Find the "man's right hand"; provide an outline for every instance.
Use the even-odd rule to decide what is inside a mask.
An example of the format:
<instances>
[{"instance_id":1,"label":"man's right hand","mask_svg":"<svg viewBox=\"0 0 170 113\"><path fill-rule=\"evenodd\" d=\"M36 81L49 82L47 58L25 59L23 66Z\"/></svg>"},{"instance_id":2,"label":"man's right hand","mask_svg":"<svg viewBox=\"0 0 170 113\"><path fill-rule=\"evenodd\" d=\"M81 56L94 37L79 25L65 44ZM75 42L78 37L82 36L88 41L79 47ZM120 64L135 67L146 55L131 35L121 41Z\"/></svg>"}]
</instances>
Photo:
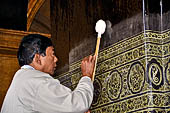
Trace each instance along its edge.
<instances>
[{"instance_id":1,"label":"man's right hand","mask_svg":"<svg viewBox=\"0 0 170 113\"><path fill-rule=\"evenodd\" d=\"M87 76L91 78L92 79L94 69L96 57L94 56L90 56L92 55L89 56L84 58L81 63L82 76Z\"/></svg>"}]
</instances>

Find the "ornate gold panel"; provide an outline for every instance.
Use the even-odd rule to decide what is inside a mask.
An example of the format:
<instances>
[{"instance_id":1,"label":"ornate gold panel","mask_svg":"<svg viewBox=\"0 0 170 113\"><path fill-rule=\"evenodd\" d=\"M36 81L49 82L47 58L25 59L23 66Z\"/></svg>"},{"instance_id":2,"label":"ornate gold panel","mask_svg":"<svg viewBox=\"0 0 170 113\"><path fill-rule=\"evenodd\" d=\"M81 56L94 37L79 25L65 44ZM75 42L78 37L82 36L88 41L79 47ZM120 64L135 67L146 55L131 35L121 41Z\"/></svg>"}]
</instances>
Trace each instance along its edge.
<instances>
[{"instance_id":1,"label":"ornate gold panel","mask_svg":"<svg viewBox=\"0 0 170 113\"><path fill-rule=\"evenodd\" d=\"M96 72L96 75L94 83L94 97L93 102L91 108L91 113L125 113L123 112L130 113L169 113L170 109L170 48L170 30L162 33L151 31L146 31L146 33L141 33L116 43L100 51L99 54ZM67 76L71 75L71 81L73 89L75 88L81 76L80 65L81 61L78 61L70 65L70 71L61 76L67 78ZM68 82L66 78L63 82L65 84Z\"/></svg>"}]
</instances>

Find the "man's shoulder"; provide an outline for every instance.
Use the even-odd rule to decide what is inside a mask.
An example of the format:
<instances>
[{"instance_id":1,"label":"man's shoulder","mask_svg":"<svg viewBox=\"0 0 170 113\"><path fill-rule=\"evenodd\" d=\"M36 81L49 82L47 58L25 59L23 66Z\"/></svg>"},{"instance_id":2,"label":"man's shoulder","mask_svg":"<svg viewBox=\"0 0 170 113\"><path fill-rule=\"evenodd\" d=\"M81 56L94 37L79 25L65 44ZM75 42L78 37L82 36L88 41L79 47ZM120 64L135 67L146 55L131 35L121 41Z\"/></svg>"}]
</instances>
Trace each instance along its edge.
<instances>
[{"instance_id":1,"label":"man's shoulder","mask_svg":"<svg viewBox=\"0 0 170 113\"><path fill-rule=\"evenodd\" d=\"M22 85L20 84L24 85L20 87L29 87L27 86L31 87L29 86L34 87L36 87L40 84L46 82L47 79L53 79L49 74L36 70L27 70L21 69L17 71L14 77L13 82L15 82L15 84L19 84Z\"/></svg>"},{"instance_id":2,"label":"man's shoulder","mask_svg":"<svg viewBox=\"0 0 170 113\"><path fill-rule=\"evenodd\" d=\"M19 69L16 73L14 77L17 78L21 78L21 79L25 78L30 79L38 79L43 78L41 79L46 78L50 78L52 77L48 74L37 70L29 69Z\"/></svg>"}]
</instances>

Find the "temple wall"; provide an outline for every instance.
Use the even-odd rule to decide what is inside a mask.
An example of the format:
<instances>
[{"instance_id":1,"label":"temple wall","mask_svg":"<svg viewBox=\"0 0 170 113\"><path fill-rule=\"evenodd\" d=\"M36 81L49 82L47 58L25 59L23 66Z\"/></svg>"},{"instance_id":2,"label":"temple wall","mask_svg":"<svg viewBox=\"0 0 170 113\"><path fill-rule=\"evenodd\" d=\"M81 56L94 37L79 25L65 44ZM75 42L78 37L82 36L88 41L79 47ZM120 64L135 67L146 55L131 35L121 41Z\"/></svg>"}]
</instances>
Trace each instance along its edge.
<instances>
[{"instance_id":1,"label":"temple wall","mask_svg":"<svg viewBox=\"0 0 170 113\"><path fill-rule=\"evenodd\" d=\"M170 25L169 21L170 15L170 8L168 7L170 4L167 0L113 0L71 0L57 0L59 1L52 0L53 5L51 10L52 14L52 38L56 44L56 49L60 49L59 60L63 61L62 56L65 59L63 64L59 65L62 73L56 76L61 82L63 84L73 89L75 88L81 76L80 66L82 58L91 54L94 54L97 34L94 29L96 21L100 19L104 19L107 25L106 31L102 36L94 84L95 89L93 102L91 108L90 107L92 113L122 113L126 112L129 113L133 112L138 113L145 113L149 112L160 113L169 113L170 109L170 80L169 67L170 59L169 61L170 49L170 30L169 32ZM56 43L60 40L64 40L64 43ZM66 70L64 72L62 68ZM64 67L67 66L67 69Z\"/></svg>"},{"instance_id":2,"label":"temple wall","mask_svg":"<svg viewBox=\"0 0 170 113\"><path fill-rule=\"evenodd\" d=\"M91 113L119 113L128 112L143 113L147 111L158 112L168 112L170 105L169 101L170 89L169 59L170 51L169 46L170 48L170 31L165 32L161 34L160 32L147 31L145 36L141 33L128 39L123 40L108 47L100 51L97 66L96 73L96 77L94 83L95 92L94 95L93 103L91 107ZM79 69L80 62L76 62L71 65L69 73L72 78L71 78L73 89L76 87L77 83L81 76L80 67ZM161 45L160 43L163 39L163 43ZM147 51L144 50L147 49Z\"/></svg>"}]
</instances>

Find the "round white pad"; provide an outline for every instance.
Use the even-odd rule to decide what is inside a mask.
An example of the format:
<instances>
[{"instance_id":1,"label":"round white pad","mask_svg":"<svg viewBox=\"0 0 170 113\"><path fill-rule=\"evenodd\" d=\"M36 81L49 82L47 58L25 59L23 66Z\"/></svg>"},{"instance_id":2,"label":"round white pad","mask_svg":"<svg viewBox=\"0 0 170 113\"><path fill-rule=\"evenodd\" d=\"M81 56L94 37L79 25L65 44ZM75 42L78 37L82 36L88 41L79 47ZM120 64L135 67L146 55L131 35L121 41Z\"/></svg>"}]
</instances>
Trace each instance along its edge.
<instances>
[{"instance_id":1,"label":"round white pad","mask_svg":"<svg viewBox=\"0 0 170 113\"><path fill-rule=\"evenodd\" d=\"M96 24L95 29L98 34L98 37L102 37L100 36L105 32L106 24L103 20L99 19L101 20L98 20Z\"/></svg>"}]
</instances>

